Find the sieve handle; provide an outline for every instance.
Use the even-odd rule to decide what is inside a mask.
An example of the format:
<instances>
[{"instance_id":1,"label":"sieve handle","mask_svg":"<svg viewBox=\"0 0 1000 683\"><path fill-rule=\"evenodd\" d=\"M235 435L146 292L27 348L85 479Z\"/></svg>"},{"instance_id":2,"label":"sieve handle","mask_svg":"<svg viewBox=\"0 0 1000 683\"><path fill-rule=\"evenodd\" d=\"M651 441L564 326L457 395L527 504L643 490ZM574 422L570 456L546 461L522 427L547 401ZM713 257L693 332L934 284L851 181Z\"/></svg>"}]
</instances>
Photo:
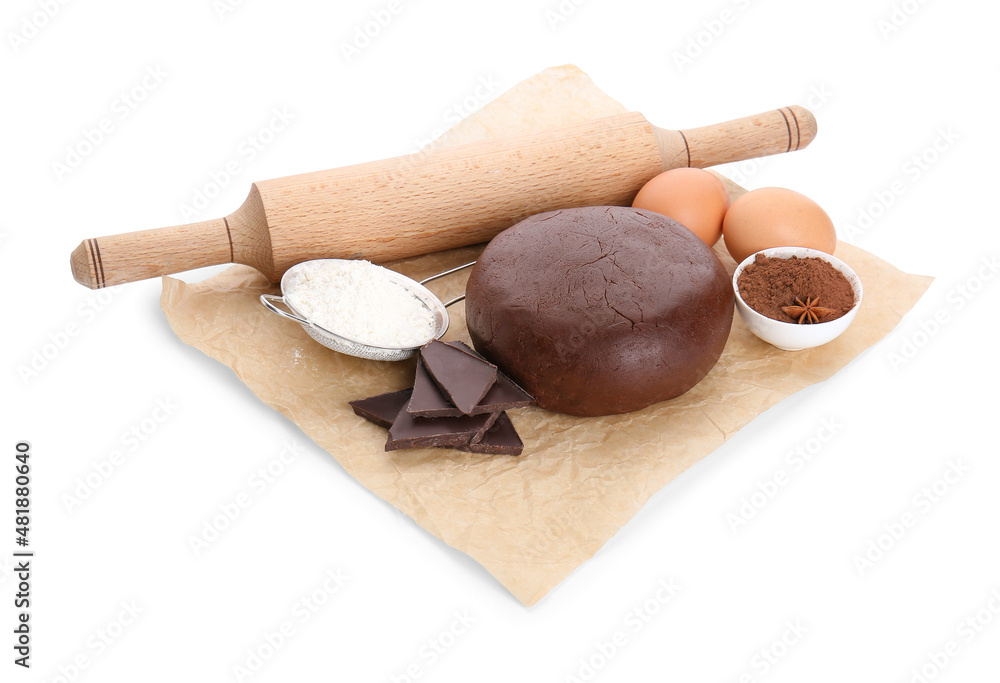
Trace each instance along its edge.
<instances>
[{"instance_id":1,"label":"sieve handle","mask_svg":"<svg viewBox=\"0 0 1000 683\"><path fill-rule=\"evenodd\" d=\"M312 326L309 321L297 315L278 308L273 302L279 302L286 305L283 296L268 294L262 294L260 297L261 303L270 311L280 316L297 322L303 325Z\"/></svg>"},{"instance_id":2,"label":"sieve handle","mask_svg":"<svg viewBox=\"0 0 1000 683\"><path fill-rule=\"evenodd\" d=\"M435 280L465 269L474 266L476 262L473 261L421 280L418 284L424 285ZM466 298L465 293L444 303L444 307L446 308L465 299Z\"/></svg>"},{"instance_id":3,"label":"sieve handle","mask_svg":"<svg viewBox=\"0 0 1000 683\"><path fill-rule=\"evenodd\" d=\"M428 283L454 273L474 266L476 262L473 261L437 274L426 278L420 281L419 284L424 285Z\"/></svg>"}]
</instances>

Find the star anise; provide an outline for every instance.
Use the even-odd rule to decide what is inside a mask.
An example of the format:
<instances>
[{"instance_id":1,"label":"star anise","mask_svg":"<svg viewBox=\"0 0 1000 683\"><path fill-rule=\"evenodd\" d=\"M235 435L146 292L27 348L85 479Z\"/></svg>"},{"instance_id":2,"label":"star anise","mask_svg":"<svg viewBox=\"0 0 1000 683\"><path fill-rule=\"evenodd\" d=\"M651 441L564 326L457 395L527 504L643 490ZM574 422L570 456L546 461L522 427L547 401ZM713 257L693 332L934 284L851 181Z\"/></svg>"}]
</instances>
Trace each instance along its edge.
<instances>
[{"instance_id":1,"label":"star anise","mask_svg":"<svg viewBox=\"0 0 1000 683\"><path fill-rule=\"evenodd\" d=\"M813 298L807 297L804 304L800 298L794 299L797 305L782 307L782 311L793 318L797 318L799 324L809 323L810 324L816 323L825 317L836 312L834 309L818 307L819 297Z\"/></svg>"}]
</instances>

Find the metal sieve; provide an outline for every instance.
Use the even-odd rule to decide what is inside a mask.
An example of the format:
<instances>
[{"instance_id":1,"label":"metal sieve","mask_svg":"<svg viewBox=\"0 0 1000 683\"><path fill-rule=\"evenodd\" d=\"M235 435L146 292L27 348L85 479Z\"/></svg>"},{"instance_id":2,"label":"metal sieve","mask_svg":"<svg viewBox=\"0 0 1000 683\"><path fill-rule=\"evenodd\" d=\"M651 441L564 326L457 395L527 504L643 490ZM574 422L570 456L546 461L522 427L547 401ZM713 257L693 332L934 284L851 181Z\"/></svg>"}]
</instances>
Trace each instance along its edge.
<instances>
[{"instance_id":1,"label":"metal sieve","mask_svg":"<svg viewBox=\"0 0 1000 683\"><path fill-rule=\"evenodd\" d=\"M401 286L431 311L434 330L433 335L415 346L399 347L380 346L359 341L325 328L313 322L299 312L286 299L291 295L294 300L294 291L307 264L312 264L318 261L307 261L292 267L283 276L280 284L282 295L262 294L260 298L262 304L273 313L301 324L310 337L327 348L349 355L372 360L393 361L403 360L413 356L420 347L434 339L439 339L447 332L450 322L447 307L465 299L464 294L444 303L432 292L426 288L425 284L472 266L475 262L468 263L424 279L418 282L408 277L381 266L375 266L384 278ZM323 259L319 261L344 261L340 259ZM278 303L282 304L288 311L277 308Z\"/></svg>"}]
</instances>

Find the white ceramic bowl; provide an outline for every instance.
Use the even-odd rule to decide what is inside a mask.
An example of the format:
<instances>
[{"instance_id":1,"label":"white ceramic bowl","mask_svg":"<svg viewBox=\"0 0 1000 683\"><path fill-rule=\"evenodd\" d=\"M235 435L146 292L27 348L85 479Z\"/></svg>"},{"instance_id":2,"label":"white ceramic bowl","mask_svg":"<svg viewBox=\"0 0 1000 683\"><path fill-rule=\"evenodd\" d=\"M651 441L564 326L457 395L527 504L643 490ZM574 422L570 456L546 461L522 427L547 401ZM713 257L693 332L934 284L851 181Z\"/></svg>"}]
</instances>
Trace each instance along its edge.
<instances>
[{"instance_id":1,"label":"white ceramic bowl","mask_svg":"<svg viewBox=\"0 0 1000 683\"><path fill-rule=\"evenodd\" d=\"M739 264L732 279L737 309L742 319L753 333L763 340L783 350L793 351L816 347L829 342L836 338L849 327L861 305L863 294L862 284L856 273L842 261L821 251L802 247L777 247L763 250L752 255ZM746 266L753 262L758 253L768 257L786 259L795 256L802 258L814 257L828 262L845 276L854 290L855 302L854 307L842 317L826 322L803 324L775 320L761 314L749 307L742 299L736 282Z\"/></svg>"}]
</instances>

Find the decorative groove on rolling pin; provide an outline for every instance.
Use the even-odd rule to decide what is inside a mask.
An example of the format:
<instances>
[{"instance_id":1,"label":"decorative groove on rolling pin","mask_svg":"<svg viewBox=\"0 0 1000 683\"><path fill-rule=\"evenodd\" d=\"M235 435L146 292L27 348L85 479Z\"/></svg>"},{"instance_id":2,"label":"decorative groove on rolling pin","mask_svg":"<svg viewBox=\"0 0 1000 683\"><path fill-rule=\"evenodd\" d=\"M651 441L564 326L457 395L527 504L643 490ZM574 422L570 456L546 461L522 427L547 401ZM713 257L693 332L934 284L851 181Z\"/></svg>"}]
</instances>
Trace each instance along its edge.
<instances>
[{"instance_id":1,"label":"decorative groove on rolling pin","mask_svg":"<svg viewBox=\"0 0 1000 683\"><path fill-rule=\"evenodd\" d=\"M89 254L90 260L89 267L93 271L94 281L99 287L99 273L97 265L96 258L93 247L92 239L88 239L85 241Z\"/></svg>"},{"instance_id":2,"label":"decorative groove on rolling pin","mask_svg":"<svg viewBox=\"0 0 1000 683\"><path fill-rule=\"evenodd\" d=\"M226 228L227 232L227 236L229 240L230 252L230 263L234 263L234 247L231 233L230 228L227 217L223 217L224 224Z\"/></svg>"},{"instance_id":3,"label":"decorative groove on rolling pin","mask_svg":"<svg viewBox=\"0 0 1000 683\"><path fill-rule=\"evenodd\" d=\"M678 130L677 132L679 133L683 140L685 145L685 150L687 155L687 159L686 166L689 167L691 166L691 157L689 145L685 135L684 135L683 131Z\"/></svg>"},{"instance_id":4,"label":"decorative groove on rolling pin","mask_svg":"<svg viewBox=\"0 0 1000 683\"><path fill-rule=\"evenodd\" d=\"M788 135L788 146L785 153L792 151L792 135L791 126L788 120L788 116L784 112L783 108L779 108L777 111L781 114L786 124L787 131Z\"/></svg>"},{"instance_id":5,"label":"decorative groove on rolling pin","mask_svg":"<svg viewBox=\"0 0 1000 683\"><path fill-rule=\"evenodd\" d=\"M101 260L99 247L96 239L87 239L88 247L93 265L97 288L105 288L105 279L102 260Z\"/></svg>"},{"instance_id":6,"label":"decorative groove on rolling pin","mask_svg":"<svg viewBox=\"0 0 1000 683\"><path fill-rule=\"evenodd\" d=\"M100 270L100 287L102 288L106 287L106 278L103 265L100 248L96 238L92 240L96 254L97 260L97 264Z\"/></svg>"},{"instance_id":7,"label":"decorative groove on rolling pin","mask_svg":"<svg viewBox=\"0 0 1000 683\"><path fill-rule=\"evenodd\" d=\"M795 142L794 151L798 150L800 146L801 140L800 133L801 135L799 124L794 112L791 107L785 107L788 113L795 125Z\"/></svg>"}]
</instances>

